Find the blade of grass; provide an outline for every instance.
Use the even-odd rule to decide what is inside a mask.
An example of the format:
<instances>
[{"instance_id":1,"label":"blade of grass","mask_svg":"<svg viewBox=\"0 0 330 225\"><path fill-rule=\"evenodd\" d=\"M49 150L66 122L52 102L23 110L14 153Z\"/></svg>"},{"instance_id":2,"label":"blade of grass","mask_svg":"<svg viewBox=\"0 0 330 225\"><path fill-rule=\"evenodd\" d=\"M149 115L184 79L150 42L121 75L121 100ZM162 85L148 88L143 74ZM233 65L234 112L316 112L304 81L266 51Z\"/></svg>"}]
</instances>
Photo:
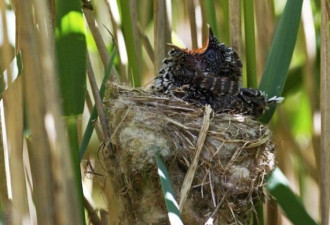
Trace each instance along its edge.
<instances>
[{"instance_id":1,"label":"blade of grass","mask_svg":"<svg viewBox=\"0 0 330 225\"><path fill-rule=\"evenodd\" d=\"M137 87L141 86L141 79L140 64L138 59L141 59L141 51L139 51L140 55L137 55L137 46L135 46L135 42L134 41L135 39L133 31L133 27L131 14L130 1L119 1L119 3L121 11L121 18L123 29L125 42L127 53L129 65L129 67L132 73L133 78L132 82L131 80L133 86Z\"/></svg>"},{"instance_id":2,"label":"blade of grass","mask_svg":"<svg viewBox=\"0 0 330 225\"><path fill-rule=\"evenodd\" d=\"M94 123L97 118L98 114L97 113L96 107L94 105L92 112L88 121L87 125L81 144L79 152L80 152L80 161L82 160L85 153L92 134L94 129ZM116 51L115 48L111 54L109 62L105 72L104 76L100 89L100 95L101 99L103 99L105 91L106 83L109 79L111 72L111 67L112 69L114 59L116 55Z\"/></svg>"},{"instance_id":3,"label":"blade of grass","mask_svg":"<svg viewBox=\"0 0 330 225\"><path fill-rule=\"evenodd\" d=\"M140 36L138 30L138 10L137 1L135 0L129 0L130 12L131 16L132 28L133 39L129 40L132 41L134 43L135 51L135 57L139 80L141 86L143 78L142 69L143 60L142 55L142 45ZM125 22L123 25L125 26Z\"/></svg>"},{"instance_id":4,"label":"blade of grass","mask_svg":"<svg viewBox=\"0 0 330 225\"><path fill-rule=\"evenodd\" d=\"M305 209L300 200L291 190L289 186L288 187L288 182L284 175L279 168L276 168L267 180L267 189L270 193L270 194L276 198L276 200L281 207L285 213L288 219L295 225L318 225L310 216Z\"/></svg>"},{"instance_id":5,"label":"blade of grass","mask_svg":"<svg viewBox=\"0 0 330 225\"><path fill-rule=\"evenodd\" d=\"M204 43L208 40L208 36L209 24L208 26L207 21L206 17L207 19L205 1L203 0L199 0L198 3L201 8L201 16L202 30L201 28L202 36L202 43Z\"/></svg>"},{"instance_id":6,"label":"blade of grass","mask_svg":"<svg viewBox=\"0 0 330 225\"><path fill-rule=\"evenodd\" d=\"M257 81L256 60L256 56L255 39L255 35L254 14L254 0L244 0L244 22L245 34L246 64L247 84L248 87L256 88L257 86Z\"/></svg>"},{"instance_id":7,"label":"blade of grass","mask_svg":"<svg viewBox=\"0 0 330 225\"><path fill-rule=\"evenodd\" d=\"M254 203L255 207L256 215L254 214L253 218L254 222L253 224L264 225L264 216L263 203L259 201L255 201Z\"/></svg>"},{"instance_id":8,"label":"blade of grass","mask_svg":"<svg viewBox=\"0 0 330 225\"><path fill-rule=\"evenodd\" d=\"M158 173L160 180L164 199L168 214L169 220L171 225L183 225L180 212L178 203L175 199L175 193L171 182L170 177L165 164L162 158L159 153L160 150L156 147L155 151L155 155L158 169Z\"/></svg>"},{"instance_id":9,"label":"blade of grass","mask_svg":"<svg viewBox=\"0 0 330 225\"><path fill-rule=\"evenodd\" d=\"M217 22L215 8L215 4L213 0L206 0L204 1L205 7L205 13L207 21L208 24L210 25L215 36L219 37L219 35L217 27Z\"/></svg>"},{"instance_id":10,"label":"blade of grass","mask_svg":"<svg viewBox=\"0 0 330 225\"><path fill-rule=\"evenodd\" d=\"M269 54L267 60L265 68L259 88L264 91L270 96L280 96L282 93L287 76L287 75L297 36L300 20L302 4L303 0L291 0L287 2L285 8L279 22ZM274 105L270 107L270 108L260 120L264 123L268 123L270 120L275 110L276 106Z\"/></svg>"},{"instance_id":11,"label":"blade of grass","mask_svg":"<svg viewBox=\"0 0 330 225\"><path fill-rule=\"evenodd\" d=\"M233 0L218 0L214 2L216 3L215 8L216 12L220 11L222 15L219 15L219 17L216 17L217 24L219 28L218 33L219 31L218 36L219 40L222 42L229 44L230 42L229 17L229 2ZM221 6L219 8L217 11L217 4Z\"/></svg>"}]
</instances>

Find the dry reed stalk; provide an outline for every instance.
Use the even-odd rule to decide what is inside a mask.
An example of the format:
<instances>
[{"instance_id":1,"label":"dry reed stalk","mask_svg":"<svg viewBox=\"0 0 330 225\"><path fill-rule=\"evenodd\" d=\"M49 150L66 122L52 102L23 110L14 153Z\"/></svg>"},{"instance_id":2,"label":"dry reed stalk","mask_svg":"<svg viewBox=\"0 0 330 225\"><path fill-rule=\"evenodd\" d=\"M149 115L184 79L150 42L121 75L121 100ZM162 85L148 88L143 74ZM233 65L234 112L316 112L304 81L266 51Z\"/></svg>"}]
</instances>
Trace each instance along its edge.
<instances>
[{"instance_id":1,"label":"dry reed stalk","mask_svg":"<svg viewBox=\"0 0 330 225\"><path fill-rule=\"evenodd\" d=\"M6 172L5 159L5 152L3 140L4 137L3 128L4 125L2 120L3 116L3 109L1 106L0 115L0 175L2 182L0 182L0 202L2 209L4 219L5 218L9 217L10 213L10 201L8 197L7 178ZM6 155L8 154L7 152Z\"/></svg>"},{"instance_id":2,"label":"dry reed stalk","mask_svg":"<svg viewBox=\"0 0 330 225\"><path fill-rule=\"evenodd\" d=\"M195 1L193 0L187 0L186 2L187 6L189 21L190 25L191 37L192 47L193 49L197 49L198 48L197 37L197 28L196 23L195 6Z\"/></svg>"},{"instance_id":3,"label":"dry reed stalk","mask_svg":"<svg viewBox=\"0 0 330 225\"><path fill-rule=\"evenodd\" d=\"M209 129L211 117L212 110L209 105L205 107L205 108L202 125L200 131L196 145L196 150L193 161L192 161L186 174L180 192L180 196L179 207L182 212L182 210L184 205L185 205L188 195L190 189L197 169L200 158L200 154L204 146L205 140Z\"/></svg>"},{"instance_id":4,"label":"dry reed stalk","mask_svg":"<svg viewBox=\"0 0 330 225\"><path fill-rule=\"evenodd\" d=\"M50 146L49 146L47 133L45 129L44 122L41 118L44 118L45 108L45 101L43 93L45 93L44 86L40 77L43 72L39 62L40 62L39 48L35 31L35 26L32 17L32 1L25 2L25 5L15 0L15 6L18 23L18 38L22 54L22 58L24 66L24 71L22 75L24 83L24 94L26 102L28 117L28 121L34 121L29 123L32 138L31 139L31 144L29 147L29 156L31 163L31 169L33 176L34 193L33 193L36 205L36 209L38 218L38 223L45 224L55 225L54 208L54 202L53 189L54 185L52 177L51 166Z\"/></svg>"},{"instance_id":5,"label":"dry reed stalk","mask_svg":"<svg viewBox=\"0 0 330 225\"><path fill-rule=\"evenodd\" d=\"M6 6L4 1L0 1L0 10L2 25L2 29L1 31L3 39L3 43L1 47L1 52L0 56L1 58L0 62L0 66L3 70L7 69L7 83L9 87L13 81L12 72L10 64L13 59L14 56L9 42L7 26L6 10ZM1 88L4 89L4 88L5 87Z\"/></svg>"},{"instance_id":6,"label":"dry reed stalk","mask_svg":"<svg viewBox=\"0 0 330 225\"><path fill-rule=\"evenodd\" d=\"M90 220L90 224L91 223L94 225L102 225L101 219L99 217L96 210L93 207L85 197L84 200L84 204L86 211L87 209L88 216Z\"/></svg>"},{"instance_id":7,"label":"dry reed stalk","mask_svg":"<svg viewBox=\"0 0 330 225\"><path fill-rule=\"evenodd\" d=\"M87 57L87 71L89 82L90 83L96 107L103 131L103 141L106 143L108 143L110 135L110 134L105 114L101 97L99 93L99 89L97 86L96 80L95 77L89 55Z\"/></svg>"},{"instance_id":8,"label":"dry reed stalk","mask_svg":"<svg viewBox=\"0 0 330 225\"><path fill-rule=\"evenodd\" d=\"M329 102L330 92L330 57L329 53L330 49L330 31L329 26L330 22L329 3L327 0L321 0L321 29L320 27L321 35L321 63L320 67L321 73L321 135L320 165L320 172L321 180L320 184L321 193L320 191L321 207L321 225L328 225L329 223L330 186L330 153L329 149L330 143L330 106Z\"/></svg>"},{"instance_id":9,"label":"dry reed stalk","mask_svg":"<svg viewBox=\"0 0 330 225\"><path fill-rule=\"evenodd\" d=\"M241 37L242 39L241 28L241 4L240 0L232 0L230 1L229 2L229 22L230 40L230 44L240 57L242 57L242 48L241 46L242 42Z\"/></svg>"},{"instance_id":10,"label":"dry reed stalk","mask_svg":"<svg viewBox=\"0 0 330 225\"><path fill-rule=\"evenodd\" d=\"M91 9L84 7L83 10L84 14L90 30L92 34L100 55L104 68L107 68L110 61L110 56L108 52L105 44L102 37L100 32L96 21L93 15L93 11ZM118 77L118 73L114 67L111 68L111 73L113 78Z\"/></svg>"},{"instance_id":11,"label":"dry reed stalk","mask_svg":"<svg viewBox=\"0 0 330 225\"><path fill-rule=\"evenodd\" d=\"M69 146L60 112L59 100L54 65L54 43L51 35L47 35L47 32L51 32L51 23L48 16L49 12L45 2L41 0L32 0L23 3L15 1L16 14L18 19L18 30L20 47L21 47L24 70L22 77L24 81L24 95L26 99L27 118L31 134L28 144L30 161L33 180L33 192L39 224L81 224L81 218L79 214L78 199L78 195L75 185ZM32 11L32 6L39 6L37 11ZM35 20L39 25L38 33L37 31L34 22Z\"/></svg>"},{"instance_id":12,"label":"dry reed stalk","mask_svg":"<svg viewBox=\"0 0 330 225\"><path fill-rule=\"evenodd\" d=\"M4 105L4 110L6 126L7 141L8 145L10 174L12 197L11 224L16 225L21 225L25 221L29 220L29 212L27 198L27 193L25 181L25 173L24 169L25 167L23 159L23 96L22 81L21 77L17 78L4 93L3 97Z\"/></svg>"},{"instance_id":13,"label":"dry reed stalk","mask_svg":"<svg viewBox=\"0 0 330 225\"><path fill-rule=\"evenodd\" d=\"M3 126L4 126L2 119L3 118L1 114L4 113L1 109L0 112L0 121L1 119L0 130L1 133L0 138L0 177L2 178L2 182L0 182L0 202L5 218L10 216L10 212L11 208L10 205L11 203L8 197L7 179L11 179L6 177L5 154L8 155L5 151L3 144L4 132L2 131L6 132ZM0 61L0 68L4 69L7 68L10 63L11 56L7 29L6 10L6 6L4 1L0 1L0 11L2 24L2 28L1 32L3 35L3 44L2 49L0 56L1 60ZM9 65L9 70L7 71L8 77L8 84L10 85L12 81L12 76L11 71ZM1 87L1 91L5 91L5 87ZM4 84L2 80L0 85ZM2 98L2 95L0 95L0 98Z\"/></svg>"},{"instance_id":14,"label":"dry reed stalk","mask_svg":"<svg viewBox=\"0 0 330 225\"><path fill-rule=\"evenodd\" d=\"M319 112L320 108L320 103L318 97L318 93L317 91L318 87L316 83L315 75L316 49L317 51L316 43L315 24L314 24L312 8L310 1L305 1L302 8L302 15L301 13L302 21L302 29L304 33L303 35L304 43L304 50L306 57L306 62L304 65L304 85L306 88L310 105L311 105L311 110L312 116ZM315 129L316 126L313 126L312 139L314 158L316 161L316 165L320 165L320 130ZM315 179L319 184L319 176ZM313 117L312 122L317 123ZM310 157L305 158L308 160ZM305 151L302 151L302 155Z\"/></svg>"},{"instance_id":15,"label":"dry reed stalk","mask_svg":"<svg viewBox=\"0 0 330 225\"><path fill-rule=\"evenodd\" d=\"M121 22L119 17L119 13L118 6L116 2L112 2L108 0L104 0L108 8L109 15L110 17L113 30L114 33L112 34L118 48L119 61L119 65L118 65L122 81L127 83L130 81L129 80L126 69L127 63L127 56L126 47L124 41L123 32L121 29Z\"/></svg>"},{"instance_id":16,"label":"dry reed stalk","mask_svg":"<svg viewBox=\"0 0 330 225\"><path fill-rule=\"evenodd\" d=\"M272 6L273 2L269 1L258 1L255 5L256 32L256 40L258 44L256 45L257 63L257 74L262 74L265 67L265 64L270 46L272 41L274 30L274 18L275 20L273 8Z\"/></svg>"},{"instance_id":17,"label":"dry reed stalk","mask_svg":"<svg viewBox=\"0 0 330 225\"><path fill-rule=\"evenodd\" d=\"M147 35L146 36L144 32L143 32L141 27L139 23L137 25L138 28L138 32L141 38L142 42L143 45L152 63L156 62L155 61L154 51L149 39Z\"/></svg>"},{"instance_id":18,"label":"dry reed stalk","mask_svg":"<svg viewBox=\"0 0 330 225\"><path fill-rule=\"evenodd\" d=\"M162 65L162 62L165 57L167 53L166 48L166 43L167 43L171 42L167 38L170 33L169 29L167 24L169 23L168 20L166 12L166 4L165 0L158 0L154 1L154 17L155 23L154 30L154 49L155 55L154 60L154 74L157 74Z\"/></svg>"},{"instance_id":19,"label":"dry reed stalk","mask_svg":"<svg viewBox=\"0 0 330 225\"><path fill-rule=\"evenodd\" d=\"M136 0L129 0L130 7L130 11L132 23L133 38L135 49L135 58L137 62L136 65L137 63L138 74L142 75L142 67L143 63L142 52L142 46L141 39L139 33L138 22L138 14L137 9L138 9L137 5Z\"/></svg>"},{"instance_id":20,"label":"dry reed stalk","mask_svg":"<svg viewBox=\"0 0 330 225\"><path fill-rule=\"evenodd\" d=\"M201 8L202 30L202 43L206 43L206 42L208 39L208 25L206 21L207 21L206 11L205 6L205 1L203 0L199 0L199 5Z\"/></svg>"}]
</instances>

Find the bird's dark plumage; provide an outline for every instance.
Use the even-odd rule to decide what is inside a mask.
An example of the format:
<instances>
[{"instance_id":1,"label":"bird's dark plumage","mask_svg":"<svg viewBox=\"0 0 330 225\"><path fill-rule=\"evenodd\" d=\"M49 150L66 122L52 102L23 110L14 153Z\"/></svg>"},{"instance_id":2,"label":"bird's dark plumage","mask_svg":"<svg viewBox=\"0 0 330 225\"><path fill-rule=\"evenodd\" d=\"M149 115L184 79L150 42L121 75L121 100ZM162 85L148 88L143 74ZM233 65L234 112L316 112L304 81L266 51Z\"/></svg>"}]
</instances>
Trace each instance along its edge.
<instances>
[{"instance_id":1,"label":"bird's dark plumage","mask_svg":"<svg viewBox=\"0 0 330 225\"><path fill-rule=\"evenodd\" d=\"M182 49L174 45L169 45L174 48L169 52L168 57L163 60L163 65L158 75L153 81L152 90L157 93L174 96L195 104L210 105L216 113L220 113L224 112L242 114L258 117L262 114L270 103L277 102L282 99L276 97L269 100L266 99L265 93L256 89L246 88L240 87L242 64L236 52L231 48L219 42L210 29L209 32L209 38L206 44L200 49L192 50Z\"/></svg>"}]
</instances>

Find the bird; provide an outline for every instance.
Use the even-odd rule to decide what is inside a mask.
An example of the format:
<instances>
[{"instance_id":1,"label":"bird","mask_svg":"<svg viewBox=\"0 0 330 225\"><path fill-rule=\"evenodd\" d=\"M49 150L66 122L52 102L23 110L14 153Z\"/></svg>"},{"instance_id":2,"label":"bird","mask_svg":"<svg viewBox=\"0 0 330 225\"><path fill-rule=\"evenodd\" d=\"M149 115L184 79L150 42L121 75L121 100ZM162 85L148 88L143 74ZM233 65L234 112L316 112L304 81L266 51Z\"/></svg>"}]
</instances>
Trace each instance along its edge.
<instances>
[{"instance_id":1,"label":"bird","mask_svg":"<svg viewBox=\"0 0 330 225\"><path fill-rule=\"evenodd\" d=\"M257 118L261 116L268 108L272 104L281 102L284 98L275 96L267 100L267 94L261 90L250 88L245 88L241 86L242 72L243 65L238 55L231 47L227 47L224 43L220 43L209 26L209 34L208 39L201 48L189 50L172 44L168 44L172 49L168 52L168 56L162 61L162 66L157 75L154 79L151 86L151 91L156 94L167 95L175 97L199 106L210 105L215 113L228 113L248 115Z\"/></svg>"}]
</instances>

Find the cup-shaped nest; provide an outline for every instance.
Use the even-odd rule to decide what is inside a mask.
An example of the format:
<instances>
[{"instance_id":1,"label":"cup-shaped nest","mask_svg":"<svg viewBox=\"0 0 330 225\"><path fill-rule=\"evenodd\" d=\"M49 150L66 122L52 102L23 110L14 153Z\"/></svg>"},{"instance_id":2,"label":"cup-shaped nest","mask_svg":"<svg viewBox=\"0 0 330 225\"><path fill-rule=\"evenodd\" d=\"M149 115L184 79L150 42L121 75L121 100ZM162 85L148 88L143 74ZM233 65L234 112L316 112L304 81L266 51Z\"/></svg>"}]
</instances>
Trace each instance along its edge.
<instances>
[{"instance_id":1,"label":"cup-shaped nest","mask_svg":"<svg viewBox=\"0 0 330 225\"><path fill-rule=\"evenodd\" d=\"M111 96L105 103L108 111L109 125L111 132L111 142L114 147L116 166L109 169L115 174L113 179L121 179L121 189L125 188L125 194L119 194L121 198L127 198L123 201L122 219L129 212L136 224L169 224L158 176L154 150L158 149L167 166L178 202L181 197L183 183L186 175L195 158L197 167L193 174L193 180L183 206L182 217L185 224L203 224L212 216L214 220L213 224L247 224L254 211L254 204L265 199L263 188L267 176L274 168L274 146L271 140L271 131L259 122L247 116L228 114L210 114L208 120L205 120L205 107L197 107L182 100L171 97L156 95L140 89L136 89L112 83L108 86L111 91ZM200 138L202 126L208 128L204 132L205 138L201 143ZM117 189L118 193L123 191ZM202 150L197 153L197 149Z\"/></svg>"}]
</instances>

